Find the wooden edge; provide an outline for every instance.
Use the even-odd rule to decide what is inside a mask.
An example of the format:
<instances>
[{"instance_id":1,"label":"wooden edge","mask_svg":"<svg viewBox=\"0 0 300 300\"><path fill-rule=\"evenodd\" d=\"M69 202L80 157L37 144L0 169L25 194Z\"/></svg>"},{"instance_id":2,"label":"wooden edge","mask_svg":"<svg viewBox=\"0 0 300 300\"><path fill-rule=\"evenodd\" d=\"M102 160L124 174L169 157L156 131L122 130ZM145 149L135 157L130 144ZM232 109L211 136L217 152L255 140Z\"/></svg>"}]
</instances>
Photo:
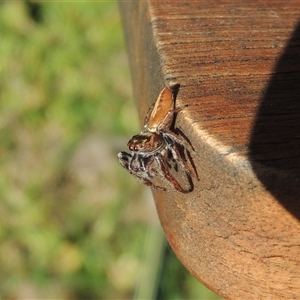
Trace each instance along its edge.
<instances>
[{"instance_id":1,"label":"wooden edge","mask_svg":"<svg viewBox=\"0 0 300 300\"><path fill-rule=\"evenodd\" d=\"M191 141L196 151L193 157L200 178L199 182L195 181L194 191L189 194L154 191L156 204L162 226L169 242L178 257L192 274L200 281L224 298L233 299L256 299L261 298L284 299L298 299L300 295L300 235L299 214L300 210L299 199L299 174L284 167L277 169L263 164L266 158L257 160L256 146L248 148L251 143L251 131L248 135L248 144L244 143L247 147L237 147L227 139L226 143L220 140L221 130L216 134L210 127L203 129L200 116L209 115L210 105L204 111L196 107L184 111L177 117L176 124ZM152 1L120 1L120 5L128 48L132 75L134 94L142 121L149 106L156 98L163 86L180 78L181 88L178 95L178 102L183 105L190 104L189 99L197 100L197 89L203 88L204 77L199 79L198 86L192 88L187 79L178 76L179 72L163 59L168 55L163 49L159 34L160 5L168 6L168 13L173 14L171 3L160 4ZM248 123L254 122L259 110L259 102L256 102L256 110L252 110L248 117ZM269 81L272 75L271 66L266 66L266 73L261 80ZM273 10L269 8L270 13L280 14L280 3ZM292 23L284 33L287 40L292 29ZM295 155L299 156L299 151L295 150ZM274 62L280 58L273 57ZM266 91L260 89L261 95ZM258 13L257 20L262 17ZM207 8L208 18L210 12ZM243 5L241 1L239 8ZM168 22L175 20L171 18Z\"/></svg>"}]
</instances>

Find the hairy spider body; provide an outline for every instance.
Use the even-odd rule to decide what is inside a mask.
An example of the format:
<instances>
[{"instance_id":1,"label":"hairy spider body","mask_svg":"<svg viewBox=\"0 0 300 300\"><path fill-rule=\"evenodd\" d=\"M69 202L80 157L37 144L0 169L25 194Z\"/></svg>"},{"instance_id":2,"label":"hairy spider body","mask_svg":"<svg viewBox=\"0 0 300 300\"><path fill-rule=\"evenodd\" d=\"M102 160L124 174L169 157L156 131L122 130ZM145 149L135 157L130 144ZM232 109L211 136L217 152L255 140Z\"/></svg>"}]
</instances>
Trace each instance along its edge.
<instances>
[{"instance_id":1,"label":"hairy spider body","mask_svg":"<svg viewBox=\"0 0 300 300\"><path fill-rule=\"evenodd\" d=\"M131 154L124 152L120 152L118 156L120 164L131 174L145 184L157 189L166 191L167 188L154 183L154 178L159 177L159 179L167 184L171 184L176 190L184 193L189 192L193 189L192 185L191 176L192 175L198 178L196 170L193 163L187 160L185 153L189 144L173 131L171 129L176 113L183 108L175 109L175 100L172 92L169 88L165 87L161 92L156 101L150 108L146 116L144 123L144 127L140 134L133 136L129 141L127 145L131 151ZM189 183L191 183L189 188L184 188L170 172L170 160L171 160L184 171ZM188 155L189 160L191 160L189 153Z\"/></svg>"}]
</instances>

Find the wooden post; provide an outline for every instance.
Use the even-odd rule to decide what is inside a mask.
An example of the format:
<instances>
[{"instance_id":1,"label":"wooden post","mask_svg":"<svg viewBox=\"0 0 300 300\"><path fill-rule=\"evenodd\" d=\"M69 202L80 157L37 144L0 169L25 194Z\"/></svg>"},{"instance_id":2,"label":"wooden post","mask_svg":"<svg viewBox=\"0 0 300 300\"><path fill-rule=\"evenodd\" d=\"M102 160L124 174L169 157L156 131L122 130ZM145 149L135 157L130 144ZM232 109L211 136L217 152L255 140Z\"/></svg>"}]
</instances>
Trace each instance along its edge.
<instances>
[{"instance_id":1,"label":"wooden post","mask_svg":"<svg viewBox=\"0 0 300 300\"><path fill-rule=\"evenodd\" d=\"M199 182L194 180L195 188L191 193L153 191L160 220L167 238L179 259L195 277L221 296L227 299L300 299L300 68L300 30L298 22L300 15L300 1L153 1L133 1L120 1L121 9L131 66L134 92L142 121L150 104L154 102L162 87L172 81L181 85L177 98L178 104L189 106L178 114L176 125L188 138L197 152L192 156L200 178Z\"/></svg>"}]
</instances>

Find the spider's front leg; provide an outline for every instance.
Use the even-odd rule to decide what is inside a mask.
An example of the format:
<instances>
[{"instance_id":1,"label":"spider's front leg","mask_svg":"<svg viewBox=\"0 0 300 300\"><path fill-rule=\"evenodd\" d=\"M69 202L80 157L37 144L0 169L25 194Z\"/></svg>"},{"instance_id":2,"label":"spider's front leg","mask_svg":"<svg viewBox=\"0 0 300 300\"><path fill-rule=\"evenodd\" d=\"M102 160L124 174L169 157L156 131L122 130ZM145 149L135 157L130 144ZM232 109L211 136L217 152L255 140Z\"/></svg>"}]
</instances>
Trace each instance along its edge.
<instances>
[{"instance_id":1,"label":"spider's front leg","mask_svg":"<svg viewBox=\"0 0 300 300\"><path fill-rule=\"evenodd\" d=\"M163 130L162 134L167 142L170 143L175 143L179 144L183 147L187 149L191 148L194 152L195 150L191 143L188 139L189 138L184 138L179 135L176 133L172 131L168 130L164 131Z\"/></svg>"},{"instance_id":2,"label":"spider's front leg","mask_svg":"<svg viewBox=\"0 0 300 300\"><path fill-rule=\"evenodd\" d=\"M166 132L168 133L164 133L164 136L168 146L168 148L171 152L174 159L180 163L186 169L188 173L192 175L199 180L198 174L189 151L187 147L184 146L184 144L181 139L171 132ZM187 161L186 155L188 156L188 160Z\"/></svg>"},{"instance_id":3,"label":"spider's front leg","mask_svg":"<svg viewBox=\"0 0 300 300\"><path fill-rule=\"evenodd\" d=\"M174 178L169 171L169 168L165 159L162 155L161 153L157 153L156 155L155 153L155 158L157 161L158 165L159 165L162 172L163 177L161 178L164 180L166 180L173 185L174 188L178 191L185 193L191 192L193 189L193 185L191 184L189 189L188 190L184 189L178 181Z\"/></svg>"},{"instance_id":4,"label":"spider's front leg","mask_svg":"<svg viewBox=\"0 0 300 300\"><path fill-rule=\"evenodd\" d=\"M119 162L123 168L124 167L128 172L129 170L129 165L132 159L132 155L126 152L122 151L123 152L119 152L118 155Z\"/></svg>"},{"instance_id":5,"label":"spider's front leg","mask_svg":"<svg viewBox=\"0 0 300 300\"><path fill-rule=\"evenodd\" d=\"M119 161L122 166L132 175L138 179L141 182L146 185L156 189L159 190L166 191L166 188L157 185L152 182L151 179L153 177L151 174L151 166L154 162L153 158L146 157L146 161L144 161L145 157L136 154L132 155L128 153L124 152L120 152L118 155Z\"/></svg>"}]
</instances>

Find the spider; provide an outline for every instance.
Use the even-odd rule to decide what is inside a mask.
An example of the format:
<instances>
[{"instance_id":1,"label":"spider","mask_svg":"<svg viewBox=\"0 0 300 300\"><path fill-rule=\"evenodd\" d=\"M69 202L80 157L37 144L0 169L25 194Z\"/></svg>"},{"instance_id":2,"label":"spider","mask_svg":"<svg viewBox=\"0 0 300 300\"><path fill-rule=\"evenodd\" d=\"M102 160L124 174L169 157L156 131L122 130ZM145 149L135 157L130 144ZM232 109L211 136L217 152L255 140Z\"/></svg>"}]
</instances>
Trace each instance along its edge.
<instances>
[{"instance_id":1,"label":"spider","mask_svg":"<svg viewBox=\"0 0 300 300\"><path fill-rule=\"evenodd\" d=\"M172 126L176 115L182 108L175 108L175 98L171 88L165 87L159 95L155 103L150 108L144 120L144 127L140 134L132 136L127 145L131 151L131 154L124 152L120 152L118 156L120 164L130 173L143 183L149 186L159 190L167 191L168 189L157 182L157 177L160 181L171 184L177 191L185 193L192 191L193 187L191 176L198 178L197 172L188 151L186 156L185 151L188 146L186 141L172 130ZM189 188L183 187L173 175L172 166L174 166L175 171L179 169L183 169L190 187Z\"/></svg>"}]
</instances>

